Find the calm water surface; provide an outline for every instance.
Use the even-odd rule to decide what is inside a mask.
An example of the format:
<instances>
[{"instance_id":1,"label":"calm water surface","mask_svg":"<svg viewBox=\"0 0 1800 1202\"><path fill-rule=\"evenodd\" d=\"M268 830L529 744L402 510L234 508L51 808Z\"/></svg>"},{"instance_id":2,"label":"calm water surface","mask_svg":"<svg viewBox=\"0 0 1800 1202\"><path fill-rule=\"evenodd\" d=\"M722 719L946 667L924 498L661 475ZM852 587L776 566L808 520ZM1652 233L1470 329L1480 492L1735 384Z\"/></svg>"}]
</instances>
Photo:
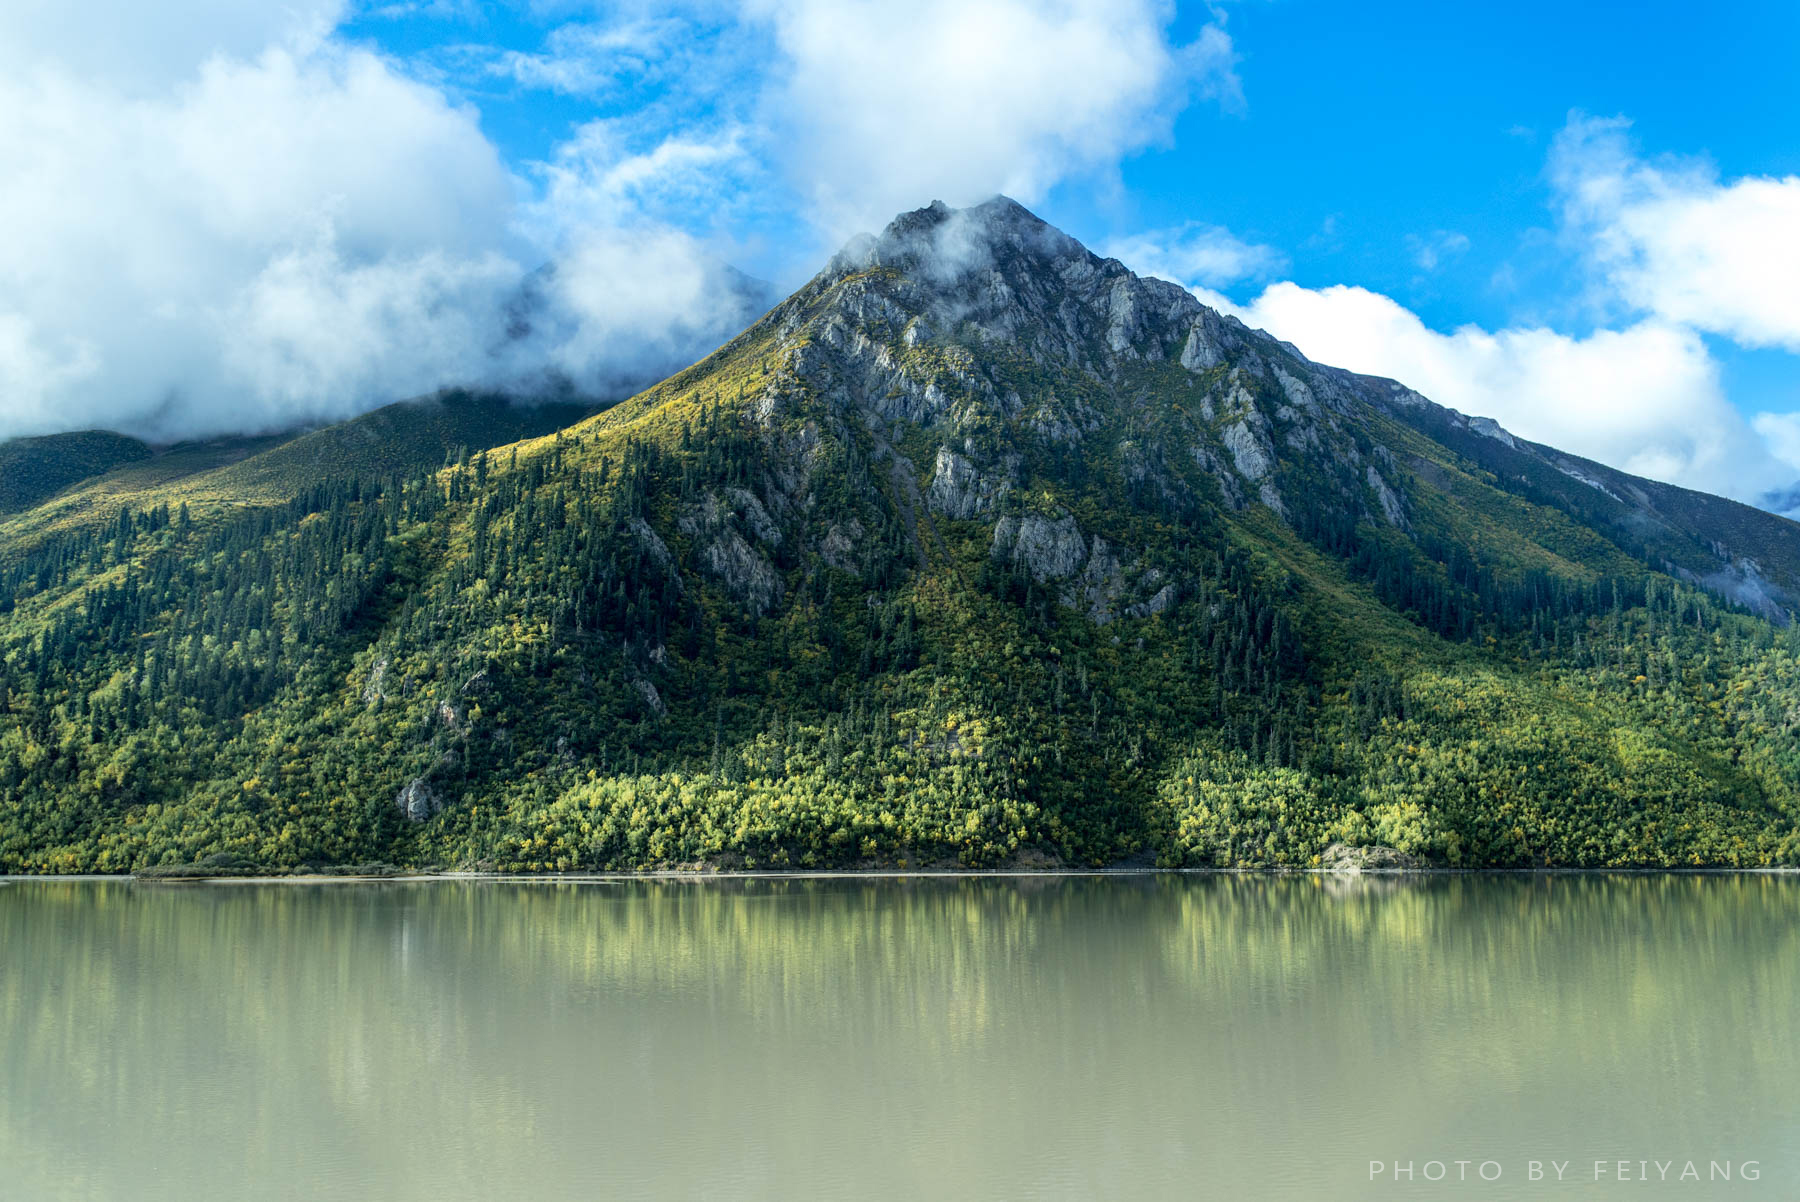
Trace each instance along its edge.
<instances>
[{"instance_id":1,"label":"calm water surface","mask_svg":"<svg viewBox=\"0 0 1800 1202\"><path fill-rule=\"evenodd\" d=\"M1146 876L1026 879L188 885L18 881L0 886L0 1198L162 1199L769 1198L1245 1198L1800 1197L1800 880L1782 877L1443 878L1404 882ZM1593 1160L1637 1160L1759 1162L1759 1182L1593 1182ZM1496 1161L1500 1181L1443 1182L1369 1181L1369 1161ZM1569 1162L1567 1183L1528 1180L1530 1160Z\"/></svg>"}]
</instances>

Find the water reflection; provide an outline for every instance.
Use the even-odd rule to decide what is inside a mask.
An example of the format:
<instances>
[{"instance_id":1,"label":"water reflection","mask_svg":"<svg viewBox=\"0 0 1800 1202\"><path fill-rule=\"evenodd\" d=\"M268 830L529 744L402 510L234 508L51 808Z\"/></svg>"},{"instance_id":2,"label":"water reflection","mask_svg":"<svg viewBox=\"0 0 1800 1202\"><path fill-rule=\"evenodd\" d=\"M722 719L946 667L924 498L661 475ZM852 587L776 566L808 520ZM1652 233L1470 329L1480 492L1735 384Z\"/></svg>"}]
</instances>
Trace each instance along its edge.
<instances>
[{"instance_id":1,"label":"water reflection","mask_svg":"<svg viewBox=\"0 0 1800 1202\"><path fill-rule=\"evenodd\" d=\"M11 1198L645 1196L1100 1196L1394 1196L1366 1180L1369 1159L1494 1158L1508 1171L1483 1197L1543 1195L1525 1181L1525 1159L1760 1158L1771 1197L1800 1172L1800 1053L1794 1027L1800 882L1780 877L1446 877L1411 881L1149 876L1081 878L193 886L20 882L0 891L0 1146Z\"/></svg>"}]
</instances>

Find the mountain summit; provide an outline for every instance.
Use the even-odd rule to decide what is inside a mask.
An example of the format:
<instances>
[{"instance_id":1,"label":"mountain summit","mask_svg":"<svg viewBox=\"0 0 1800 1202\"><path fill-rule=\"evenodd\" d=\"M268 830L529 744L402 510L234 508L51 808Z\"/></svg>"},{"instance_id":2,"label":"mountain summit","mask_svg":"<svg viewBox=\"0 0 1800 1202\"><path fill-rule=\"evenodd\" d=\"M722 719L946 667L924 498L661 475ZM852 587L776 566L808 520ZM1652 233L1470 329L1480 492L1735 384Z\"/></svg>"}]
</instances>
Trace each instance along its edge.
<instances>
[{"instance_id":1,"label":"mountain summit","mask_svg":"<svg viewBox=\"0 0 1800 1202\"><path fill-rule=\"evenodd\" d=\"M321 469L301 480L245 462L125 493L96 482L0 523L0 869L107 870L206 860L284 867L374 860L530 869L1139 863L1178 865L1658 865L1791 863L1800 858L1799 647L1789 613L1800 593L1800 526L1741 505L1627 476L1438 406L1399 383L1336 370L1086 248L1007 199L962 209L931 204L844 248L818 276L713 355L624 403L551 434L404 473Z\"/></svg>"}]
</instances>

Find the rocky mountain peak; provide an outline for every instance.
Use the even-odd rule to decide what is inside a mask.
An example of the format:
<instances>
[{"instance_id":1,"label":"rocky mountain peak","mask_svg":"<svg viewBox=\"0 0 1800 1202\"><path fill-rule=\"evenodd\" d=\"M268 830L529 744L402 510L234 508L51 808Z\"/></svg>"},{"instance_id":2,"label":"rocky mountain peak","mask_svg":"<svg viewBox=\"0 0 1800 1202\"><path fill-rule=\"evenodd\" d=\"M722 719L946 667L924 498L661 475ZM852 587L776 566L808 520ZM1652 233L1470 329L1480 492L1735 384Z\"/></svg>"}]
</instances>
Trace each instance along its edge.
<instances>
[{"instance_id":1,"label":"rocky mountain peak","mask_svg":"<svg viewBox=\"0 0 1800 1202\"><path fill-rule=\"evenodd\" d=\"M1074 529L1053 506L1013 531L1000 519L1018 500L1070 468L1118 496L1150 497L1169 513L1190 515L1215 505L1231 513L1262 506L1311 540L1335 546L1361 526L1415 539L1420 513L1455 523L1441 490L1456 486L1440 467L1420 459L1412 431L1444 443L1506 490L1607 531L1633 557L1779 618L1785 614L1795 573L1773 585L1737 542L1696 537L1712 502L1519 440L1489 420L1440 407L1401 384L1315 363L1295 347L1207 307L1179 285L1137 275L1115 259L1103 258L1005 196L959 210L936 200L845 246L826 269L746 335L775 349L782 367L748 404L759 425L809 446L823 405L828 429L868 431L880 456L922 435L929 458L909 466L892 457L900 476L919 475L918 507L954 520L980 520L992 527L996 555L1036 555L1039 544L1092 547L1093 530ZM1732 509L1760 543L1793 541L1753 512ZM791 470L800 504L808 470Z\"/></svg>"},{"instance_id":2,"label":"rocky mountain peak","mask_svg":"<svg viewBox=\"0 0 1800 1202\"><path fill-rule=\"evenodd\" d=\"M1249 333L1235 319L1223 317L1171 282L1138 276L1117 260L1103 258L1007 197L998 196L969 208L953 209L939 201L897 217L879 234L854 238L792 303L772 315L792 334L807 318L860 330L873 339L903 338L909 347L930 340L984 343L997 350L1011 346L1040 367L1074 368L1090 378L1116 380L1127 364L1175 359L1192 370L1221 364Z\"/></svg>"},{"instance_id":3,"label":"rocky mountain peak","mask_svg":"<svg viewBox=\"0 0 1800 1202\"><path fill-rule=\"evenodd\" d=\"M879 235L858 235L835 257L828 272L842 273L879 268L921 273L935 282L944 283L993 270L1002 260L1023 256L1038 266L1054 270L1074 261L1097 266L1101 261L1073 238L1053 227L1010 198L998 196L968 208L953 209L940 200L896 217Z\"/></svg>"},{"instance_id":4,"label":"rocky mountain peak","mask_svg":"<svg viewBox=\"0 0 1800 1202\"><path fill-rule=\"evenodd\" d=\"M1277 341L1215 312L1175 283L1138 276L1116 259L1102 258L1009 199L1000 196L966 210L935 203L899 216L880 234L859 239L749 336L774 348L776 369L745 405L784 467L782 495L764 498L771 512L806 512L820 438L860 444L890 469L892 487L905 510L985 527L993 558L1012 564L1103 624L1120 615L1162 612L1185 587L1143 546L1108 533L1109 521L1078 520L1068 500L1091 487L1102 510L1116 509L1121 498L1186 522L1213 506L1237 513L1259 503L1284 519L1297 511L1289 489L1301 485L1355 519L1407 528L1408 504L1386 459L1370 460L1344 423L1352 400L1338 376Z\"/></svg>"}]
</instances>

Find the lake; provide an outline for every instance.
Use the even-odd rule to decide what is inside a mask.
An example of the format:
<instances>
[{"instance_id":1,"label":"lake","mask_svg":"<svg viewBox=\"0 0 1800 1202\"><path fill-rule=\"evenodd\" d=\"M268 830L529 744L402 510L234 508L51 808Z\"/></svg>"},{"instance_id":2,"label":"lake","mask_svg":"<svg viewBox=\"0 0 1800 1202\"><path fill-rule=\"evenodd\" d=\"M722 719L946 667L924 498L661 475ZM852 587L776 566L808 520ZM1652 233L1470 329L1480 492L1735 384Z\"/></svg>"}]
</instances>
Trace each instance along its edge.
<instances>
[{"instance_id":1,"label":"lake","mask_svg":"<svg viewBox=\"0 0 1800 1202\"><path fill-rule=\"evenodd\" d=\"M1795 1197L1800 1158L1800 880L1790 876L1449 876L1403 879L1145 875L1055 877L643 881L149 884L18 880L0 886L0 1198L11 1199L1196 1198Z\"/></svg>"}]
</instances>

